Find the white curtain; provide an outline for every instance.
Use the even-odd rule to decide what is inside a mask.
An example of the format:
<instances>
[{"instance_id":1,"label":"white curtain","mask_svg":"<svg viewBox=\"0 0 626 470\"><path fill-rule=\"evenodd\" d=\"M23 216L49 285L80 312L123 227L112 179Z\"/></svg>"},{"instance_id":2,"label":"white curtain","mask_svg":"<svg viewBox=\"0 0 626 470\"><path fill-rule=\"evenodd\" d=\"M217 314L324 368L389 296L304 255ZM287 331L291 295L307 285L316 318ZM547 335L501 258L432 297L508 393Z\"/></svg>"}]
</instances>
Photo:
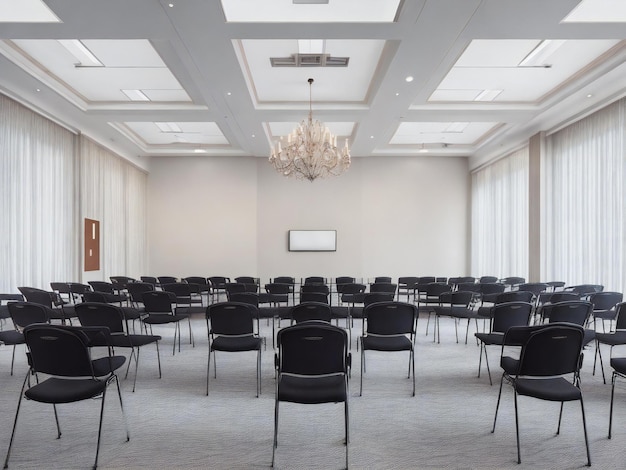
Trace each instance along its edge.
<instances>
[{"instance_id":1,"label":"white curtain","mask_svg":"<svg viewBox=\"0 0 626 470\"><path fill-rule=\"evenodd\" d=\"M116 155L81 135L80 141L81 159L81 211L83 218L100 220L101 256L101 276L108 281L109 276L126 275L136 278L147 272L146 259L147 242L146 233L147 175Z\"/></svg>"},{"instance_id":2,"label":"white curtain","mask_svg":"<svg viewBox=\"0 0 626 470\"><path fill-rule=\"evenodd\" d=\"M500 278L512 276L528 277L528 205L529 165L528 148L526 147L491 164L472 173L471 234L471 271L474 276L492 275Z\"/></svg>"},{"instance_id":3,"label":"white curtain","mask_svg":"<svg viewBox=\"0 0 626 470\"><path fill-rule=\"evenodd\" d=\"M75 135L8 98L0 94L0 293L16 293L19 286L28 286L49 289L51 281L68 281L79 278L79 253L78 249L80 228L77 224L77 178L75 144Z\"/></svg>"},{"instance_id":4,"label":"white curtain","mask_svg":"<svg viewBox=\"0 0 626 470\"><path fill-rule=\"evenodd\" d=\"M584 283L603 284L606 290L626 291L625 261L624 257L626 240L624 230L626 215L624 180L626 176L626 100L623 99L549 136L547 142L547 154L543 160L542 175L542 192L544 196L542 227L542 241L546 254L542 268L542 278L566 281L569 285Z\"/></svg>"}]
</instances>

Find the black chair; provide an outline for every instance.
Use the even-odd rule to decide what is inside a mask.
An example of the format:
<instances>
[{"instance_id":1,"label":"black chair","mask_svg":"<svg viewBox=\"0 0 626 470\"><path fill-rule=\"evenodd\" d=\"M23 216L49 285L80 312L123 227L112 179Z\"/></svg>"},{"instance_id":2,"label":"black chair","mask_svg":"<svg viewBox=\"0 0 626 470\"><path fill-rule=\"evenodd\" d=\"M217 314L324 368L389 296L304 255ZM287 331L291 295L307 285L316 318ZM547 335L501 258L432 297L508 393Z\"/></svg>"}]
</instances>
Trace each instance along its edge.
<instances>
[{"instance_id":1,"label":"black chair","mask_svg":"<svg viewBox=\"0 0 626 470\"><path fill-rule=\"evenodd\" d=\"M159 276L157 277L158 285L161 286L164 284L178 283L178 278L173 276Z\"/></svg>"},{"instance_id":2,"label":"black chair","mask_svg":"<svg viewBox=\"0 0 626 470\"><path fill-rule=\"evenodd\" d=\"M563 289L566 291L575 292L581 296L581 298L597 292L601 292L605 289L603 285L595 284L580 284L578 285L568 286Z\"/></svg>"},{"instance_id":3,"label":"black chair","mask_svg":"<svg viewBox=\"0 0 626 470\"><path fill-rule=\"evenodd\" d=\"M210 342L208 357L206 394L209 395L209 382L211 358L211 352L214 357L214 374L216 378L216 362L215 351L232 352L240 352L257 351L257 398L261 391L261 352L262 340L254 331L254 321L256 314L250 304L227 302L213 304L207 307L206 314L208 337Z\"/></svg>"},{"instance_id":4,"label":"black chair","mask_svg":"<svg viewBox=\"0 0 626 470\"><path fill-rule=\"evenodd\" d=\"M135 365L135 373L133 383L133 393L136 388L136 384L140 351L142 347L154 343L156 347L159 377L162 378L159 346L158 342L162 339L161 336L144 334L132 334L129 332L128 321L120 307L113 305L104 303L84 302L76 306L76 313L82 326L97 327L105 327L109 329L110 333L106 340L96 345L117 348L131 348L131 353L126 371L127 378L131 362L134 357Z\"/></svg>"},{"instance_id":5,"label":"black chair","mask_svg":"<svg viewBox=\"0 0 626 470\"><path fill-rule=\"evenodd\" d=\"M550 310L550 306L559 302L574 301L579 301L581 297L577 294L572 292L559 291L557 292L548 292L543 298L536 310L536 315L538 323L544 323L549 321Z\"/></svg>"},{"instance_id":6,"label":"black chair","mask_svg":"<svg viewBox=\"0 0 626 470\"><path fill-rule=\"evenodd\" d=\"M69 282L50 282L50 286L51 290L57 294L59 299L63 302L69 304L74 303L74 297L72 294L71 287Z\"/></svg>"},{"instance_id":7,"label":"black chair","mask_svg":"<svg viewBox=\"0 0 626 470\"><path fill-rule=\"evenodd\" d=\"M208 283L210 288L210 293L212 301L215 302L219 301L219 296L222 294L226 294L225 285L231 282L230 277L220 276L212 276L207 278Z\"/></svg>"},{"instance_id":8,"label":"black chair","mask_svg":"<svg viewBox=\"0 0 626 470\"><path fill-rule=\"evenodd\" d=\"M602 373L603 382L606 383L601 350L601 345L604 344L610 346L610 353L609 357L612 362L612 354L614 346L626 345L626 303L623 302L616 305L616 317L615 330L609 333L604 333L596 332L595 334L596 346L594 360L593 372L595 375L596 363L599 356L600 360L600 365Z\"/></svg>"},{"instance_id":9,"label":"black chair","mask_svg":"<svg viewBox=\"0 0 626 470\"><path fill-rule=\"evenodd\" d=\"M274 466L278 437L279 403L284 402L307 404L336 403L344 402L345 442L346 449L345 458L345 465L348 469L348 452L349 436L348 379L351 357L348 348L348 338L345 330L325 322L311 321L287 327L279 331L277 337L278 351L275 358L277 376L276 383L272 467Z\"/></svg>"},{"instance_id":10,"label":"black chair","mask_svg":"<svg viewBox=\"0 0 626 470\"><path fill-rule=\"evenodd\" d=\"M398 285L394 283L375 282L369 286L369 292L375 293L376 292L382 292L394 294L395 297L398 287Z\"/></svg>"},{"instance_id":11,"label":"black chair","mask_svg":"<svg viewBox=\"0 0 626 470\"><path fill-rule=\"evenodd\" d=\"M375 276L373 283L392 283L392 278L387 276L377 276L376 278Z\"/></svg>"},{"instance_id":12,"label":"black chair","mask_svg":"<svg viewBox=\"0 0 626 470\"><path fill-rule=\"evenodd\" d=\"M198 293L195 285L184 282L180 283L170 283L161 285L162 290L175 294L176 312L179 314L185 314L190 315L194 313L204 313L205 309L202 305L203 302L201 297Z\"/></svg>"},{"instance_id":13,"label":"black chair","mask_svg":"<svg viewBox=\"0 0 626 470\"><path fill-rule=\"evenodd\" d=\"M107 282L103 281L88 281L88 284L92 287L93 291L102 293L107 294L107 303L117 303L121 306L128 301L128 296L125 292L121 291L112 283Z\"/></svg>"},{"instance_id":14,"label":"black chair","mask_svg":"<svg viewBox=\"0 0 626 470\"><path fill-rule=\"evenodd\" d=\"M255 292L255 293L259 291L259 279L255 277L249 276L239 276L234 279L236 283L244 284L246 292Z\"/></svg>"},{"instance_id":15,"label":"black chair","mask_svg":"<svg viewBox=\"0 0 626 470\"><path fill-rule=\"evenodd\" d=\"M11 365L11 370L10 374L13 375L16 345L25 344L23 329L31 324L40 323L49 323L49 309L42 305L29 302L10 302L7 306L13 325L13 329L9 330L0 331L0 342L7 346L13 346Z\"/></svg>"},{"instance_id":16,"label":"black chair","mask_svg":"<svg viewBox=\"0 0 626 470\"><path fill-rule=\"evenodd\" d=\"M609 321L611 326L616 316L616 305L623 301L623 294L619 292L600 291L600 292L591 293L587 298L593 305L593 311L592 313L594 330L597 330L597 320L601 320L603 332L606 332L605 321Z\"/></svg>"},{"instance_id":17,"label":"black chair","mask_svg":"<svg viewBox=\"0 0 626 470\"><path fill-rule=\"evenodd\" d=\"M440 317L449 317L453 319L455 326L456 341L458 344L458 324L462 319L466 319L467 323L465 340L465 344L467 344L469 328L470 323L473 318L476 324L476 331L478 331L478 316L477 312L473 307L476 293L469 291L454 291L452 292L444 292L439 297L439 305L434 307L435 319L435 325L433 337L433 341L435 341L435 335L438 343L440 343Z\"/></svg>"},{"instance_id":18,"label":"black chair","mask_svg":"<svg viewBox=\"0 0 626 470\"><path fill-rule=\"evenodd\" d=\"M142 317L143 324L150 326L150 334L153 334L152 329L152 325L161 325L173 323L175 327L173 346L173 354L175 354L176 346L176 339L178 336L178 341L179 353L181 341L180 322L184 320L189 320L189 316L175 313L174 306L176 296L172 293L164 291L150 291L144 293L142 297L146 315ZM190 341L192 341L191 325L189 321L190 335Z\"/></svg>"},{"instance_id":19,"label":"black chair","mask_svg":"<svg viewBox=\"0 0 626 470\"><path fill-rule=\"evenodd\" d=\"M147 282L136 282L128 285L128 291L131 303L134 308L140 312L145 312L145 308L143 305L143 294L146 292L150 292L155 290L155 284Z\"/></svg>"},{"instance_id":20,"label":"black chair","mask_svg":"<svg viewBox=\"0 0 626 470\"><path fill-rule=\"evenodd\" d=\"M114 302L110 304L118 307L123 314L125 320L129 320L133 322L133 331L134 329L135 321L138 320L145 315L145 308L136 306L134 304L131 306L119 306L119 302ZM108 293L89 291L82 294L83 302L100 303L109 304L110 296ZM143 283L137 283L135 284L148 285Z\"/></svg>"},{"instance_id":21,"label":"black chair","mask_svg":"<svg viewBox=\"0 0 626 470\"><path fill-rule=\"evenodd\" d=\"M446 292L451 292L452 288L451 284L440 282L433 282L435 283L430 283L423 287L424 290L419 292L417 301L418 305L418 310L421 315L423 313L428 315L427 319L426 334L427 336L431 316L434 312L434 307L440 305L439 296Z\"/></svg>"},{"instance_id":22,"label":"black chair","mask_svg":"<svg viewBox=\"0 0 626 470\"><path fill-rule=\"evenodd\" d=\"M137 281L136 279L128 276L110 276L109 279L113 285L115 290L119 293L126 291L129 284Z\"/></svg>"},{"instance_id":23,"label":"black chair","mask_svg":"<svg viewBox=\"0 0 626 470\"><path fill-rule=\"evenodd\" d=\"M400 277L398 279L398 291L397 289L398 301L402 295L407 295L407 302L411 302L410 301L411 294L413 297L413 301L415 301L417 285L419 281L419 277L410 276Z\"/></svg>"},{"instance_id":24,"label":"black chair","mask_svg":"<svg viewBox=\"0 0 626 470\"><path fill-rule=\"evenodd\" d=\"M69 327L36 324L26 327L24 331L25 340L29 351L31 369L26 375L21 390L4 467L7 468L14 439L22 398L53 405L59 439L61 435L56 405L76 402L101 396L100 413L96 453L93 468L97 467L99 454L106 393L109 384L116 384L121 409L124 416L121 392L117 376L112 365L111 356L106 357L110 362L109 372L102 378L94 369L94 363L91 358L88 335L80 329ZM33 385L29 384L31 373L49 375L50 377ZM126 442L130 438L125 416Z\"/></svg>"},{"instance_id":25,"label":"black chair","mask_svg":"<svg viewBox=\"0 0 626 470\"><path fill-rule=\"evenodd\" d=\"M590 319L592 314L593 306L590 302L582 301L564 301L549 305L547 314L549 318L549 323L560 323L565 322L575 324L584 328L583 348L595 339L595 329L586 328L590 322Z\"/></svg>"},{"instance_id":26,"label":"black chair","mask_svg":"<svg viewBox=\"0 0 626 470\"><path fill-rule=\"evenodd\" d=\"M140 276L140 281L146 283L152 284L154 287L155 288L160 285L157 278L153 276Z\"/></svg>"},{"instance_id":27,"label":"black chair","mask_svg":"<svg viewBox=\"0 0 626 470\"><path fill-rule=\"evenodd\" d=\"M366 330L360 338L361 348L361 365L360 394L362 396L363 376L366 371L365 362L365 350L371 350L385 352L392 352L409 351L409 358L408 377L413 377L413 383L412 396L415 396L415 369L414 342L418 309L413 303L393 302L381 302L370 304L364 309L364 316L366 320Z\"/></svg>"},{"instance_id":28,"label":"black chair","mask_svg":"<svg viewBox=\"0 0 626 470\"><path fill-rule=\"evenodd\" d=\"M580 400L587 457L587 466L591 465L582 392L580 388L580 378L579 373L582 362L582 350L584 333L582 327L567 323L552 323L552 324L529 327L512 327L506 332L505 344L512 344L516 341L508 339L515 337L521 340L522 346L519 361L503 355L500 362L504 370L501 381L492 432L495 431L498 410L504 381L512 385L514 392L518 463L521 463L521 457L519 437L518 395L527 396L561 403L557 431L559 435L564 402ZM566 378L566 376L573 376L573 380Z\"/></svg>"},{"instance_id":29,"label":"black chair","mask_svg":"<svg viewBox=\"0 0 626 470\"><path fill-rule=\"evenodd\" d=\"M295 284L295 278L290 276L279 276L270 280L270 283L275 284L285 284L290 286L289 289L292 299L292 304L295 304L295 291L296 293Z\"/></svg>"},{"instance_id":30,"label":"black chair","mask_svg":"<svg viewBox=\"0 0 626 470\"><path fill-rule=\"evenodd\" d=\"M480 341L480 348L478 378L480 378L482 359L484 353L490 385L492 385L492 381L487 354L487 346L495 345L502 346L504 341L505 335L509 328L516 326L528 326L530 321L533 310L532 304L528 302L501 302L495 304L491 309L490 316L490 330L488 333L480 332L475 333L476 338Z\"/></svg>"},{"instance_id":31,"label":"black chair","mask_svg":"<svg viewBox=\"0 0 626 470\"><path fill-rule=\"evenodd\" d=\"M291 308L291 320L297 324L306 321L315 320L324 321L330 323L332 316L331 308L328 303L316 302L301 302L301 303Z\"/></svg>"},{"instance_id":32,"label":"black chair","mask_svg":"<svg viewBox=\"0 0 626 470\"><path fill-rule=\"evenodd\" d=\"M482 284L489 284L498 283L498 277L494 276L481 276L478 280L479 283Z\"/></svg>"},{"instance_id":33,"label":"black chair","mask_svg":"<svg viewBox=\"0 0 626 470\"><path fill-rule=\"evenodd\" d=\"M327 281L325 277L319 276L309 276L305 278L304 277L303 285L318 284L327 284Z\"/></svg>"},{"instance_id":34,"label":"black chair","mask_svg":"<svg viewBox=\"0 0 626 470\"><path fill-rule=\"evenodd\" d=\"M30 287L18 287L19 292L20 291L27 302L31 302L43 305L50 309L49 314L50 320L59 320L63 325L67 322L71 324L71 318L75 317L73 306L66 304L60 300L60 297L54 292L46 291L41 289Z\"/></svg>"},{"instance_id":35,"label":"black chair","mask_svg":"<svg viewBox=\"0 0 626 470\"><path fill-rule=\"evenodd\" d=\"M204 295L208 295L210 291L210 287L207 279L203 277L199 276L189 276L180 280L192 286L194 293L201 296Z\"/></svg>"}]
</instances>

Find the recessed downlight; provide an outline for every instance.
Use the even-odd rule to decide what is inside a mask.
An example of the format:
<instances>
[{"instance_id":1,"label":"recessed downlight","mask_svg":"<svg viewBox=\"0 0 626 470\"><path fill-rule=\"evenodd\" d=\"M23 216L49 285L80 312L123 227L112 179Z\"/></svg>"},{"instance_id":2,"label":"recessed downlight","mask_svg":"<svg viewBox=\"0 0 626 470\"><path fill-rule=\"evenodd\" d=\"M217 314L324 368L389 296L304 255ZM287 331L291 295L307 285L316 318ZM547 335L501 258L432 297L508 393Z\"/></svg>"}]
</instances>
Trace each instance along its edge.
<instances>
[{"instance_id":1,"label":"recessed downlight","mask_svg":"<svg viewBox=\"0 0 626 470\"><path fill-rule=\"evenodd\" d=\"M414 77L409 75L410 76L405 77L405 81L410 83L411 82L414 80Z\"/></svg>"}]
</instances>

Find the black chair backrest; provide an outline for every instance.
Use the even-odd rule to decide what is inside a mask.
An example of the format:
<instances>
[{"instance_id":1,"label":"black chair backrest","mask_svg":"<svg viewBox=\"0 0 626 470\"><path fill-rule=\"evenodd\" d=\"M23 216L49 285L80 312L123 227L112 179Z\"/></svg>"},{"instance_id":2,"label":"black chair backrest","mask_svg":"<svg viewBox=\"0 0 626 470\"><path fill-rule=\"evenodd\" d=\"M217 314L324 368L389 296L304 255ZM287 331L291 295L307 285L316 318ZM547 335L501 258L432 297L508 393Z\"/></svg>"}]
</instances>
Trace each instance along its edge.
<instances>
[{"instance_id":1,"label":"black chair backrest","mask_svg":"<svg viewBox=\"0 0 626 470\"><path fill-rule=\"evenodd\" d=\"M383 276L378 276L374 278L374 283L392 283L392 279L391 277Z\"/></svg>"},{"instance_id":2,"label":"black chair backrest","mask_svg":"<svg viewBox=\"0 0 626 470\"><path fill-rule=\"evenodd\" d=\"M398 284L399 288L404 289L413 289L417 285L419 281L419 277L411 276L405 276L403 277L399 277L398 280Z\"/></svg>"},{"instance_id":3,"label":"black chair backrest","mask_svg":"<svg viewBox=\"0 0 626 470\"><path fill-rule=\"evenodd\" d=\"M101 292L105 293L114 294L115 289L114 288L113 284L103 281L88 281L88 283L92 288L95 292Z\"/></svg>"},{"instance_id":4,"label":"black chair backrest","mask_svg":"<svg viewBox=\"0 0 626 470\"><path fill-rule=\"evenodd\" d=\"M271 294L278 295L285 295L291 293L291 285L284 283L267 283L265 287L266 292Z\"/></svg>"},{"instance_id":5,"label":"black chair backrest","mask_svg":"<svg viewBox=\"0 0 626 470\"><path fill-rule=\"evenodd\" d=\"M521 291L525 291L532 292L537 297L540 293L544 292L549 289L548 285L544 283L525 283L518 286L518 290Z\"/></svg>"},{"instance_id":6,"label":"black chair backrest","mask_svg":"<svg viewBox=\"0 0 626 470\"><path fill-rule=\"evenodd\" d=\"M575 301L580 300L580 296L573 292L561 291L551 293L546 299L546 302L553 303L568 301Z\"/></svg>"},{"instance_id":7,"label":"black chair backrest","mask_svg":"<svg viewBox=\"0 0 626 470\"><path fill-rule=\"evenodd\" d=\"M228 295L230 302L235 302L248 304L257 307L259 306L259 294L252 292L235 292Z\"/></svg>"},{"instance_id":8,"label":"black chair backrest","mask_svg":"<svg viewBox=\"0 0 626 470\"><path fill-rule=\"evenodd\" d=\"M253 327L253 322L257 315L255 307L249 304L234 302L222 302L213 304L208 307L206 315L210 323L211 333L215 335L227 335L231 336L238 335L252 335L254 330Z\"/></svg>"},{"instance_id":9,"label":"black chair backrest","mask_svg":"<svg viewBox=\"0 0 626 470\"><path fill-rule=\"evenodd\" d=\"M190 297L193 292L193 288L190 284L177 282L175 283L170 283L162 284L161 289L162 287L163 291L170 292L174 294L178 297Z\"/></svg>"},{"instance_id":10,"label":"black chair backrest","mask_svg":"<svg viewBox=\"0 0 626 470\"><path fill-rule=\"evenodd\" d=\"M495 282L491 283L481 283L477 284L480 286L480 291L482 295L490 295L502 293L505 291L505 285L500 283Z\"/></svg>"},{"instance_id":11,"label":"black chair backrest","mask_svg":"<svg viewBox=\"0 0 626 470\"><path fill-rule=\"evenodd\" d=\"M325 304L329 304L329 300L328 295L320 292L300 292L300 303L309 302L317 302Z\"/></svg>"},{"instance_id":12,"label":"black chair backrest","mask_svg":"<svg viewBox=\"0 0 626 470\"><path fill-rule=\"evenodd\" d=\"M450 292L452 288L451 284L445 283L440 283L434 282L436 283L431 283L426 286L425 295L429 298L436 298L438 299L441 294L446 292Z\"/></svg>"},{"instance_id":13,"label":"black chair backrest","mask_svg":"<svg viewBox=\"0 0 626 470\"><path fill-rule=\"evenodd\" d=\"M604 290L604 286L600 285L592 284L581 284L579 285L569 286L564 289L567 291L572 291L582 296L592 294L596 292L600 292Z\"/></svg>"},{"instance_id":14,"label":"black chair backrest","mask_svg":"<svg viewBox=\"0 0 626 470\"><path fill-rule=\"evenodd\" d=\"M521 277L510 276L508 277L502 278L499 282L506 285L507 286L511 287L511 288L525 283L526 282L525 278Z\"/></svg>"},{"instance_id":15,"label":"black chair backrest","mask_svg":"<svg viewBox=\"0 0 626 470\"><path fill-rule=\"evenodd\" d=\"M500 294L496 297L495 302L497 304L501 303L516 302L532 302L534 298L534 294L529 291L508 291Z\"/></svg>"},{"instance_id":16,"label":"black chair backrest","mask_svg":"<svg viewBox=\"0 0 626 470\"><path fill-rule=\"evenodd\" d=\"M436 277L434 276L420 276L418 279L418 285L424 285L436 282Z\"/></svg>"},{"instance_id":17,"label":"black chair backrest","mask_svg":"<svg viewBox=\"0 0 626 470\"><path fill-rule=\"evenodd\" d=\"M623 294L619 292L603 291L590 294L588 298L593 305L593 310L610 310L614 308L617 304L623 301Z\"/></svg>"},{"instance_id":18,"label":"black chair backrest","mask_svg":"<svg viewBox=\"0 0 626 470\"><path fill-rule=\"evenodd\" d=\"M343 289L343 286L347 284L352 284L356 282L356 280L354 277L346 276L340 276L335 279L336 289L337 287L337 292L341 293Z\"/></svg>"},{"instance_id":19,"label":"black chair backrest","mask_svg":"<svg viewBox=\"0 0 626 470\"><path fill-rule=\"evenodd\" d=\"M163 285L164 284L168 284L177 283L178 281L179 280L175 277L171 276L160 276L156 279L158 279L159 284Z\"/></svg>"},{"instance_id":20,"label":"black chair backrest","mask_svg":"<svg viewBox=\"0 0 626 470\"><path fill-rule=\"evenodd\" d=\"M119 307L110 304L93 302L83 302L75 306L75 312L82 326L93 327L105 327L109 329L110 333L124 333L123 314Z\"/></svg>"},{"instance_id":21,"label":"black chair backrest","mask_svg":"<svg viewBox=\"0 0 626 470\"><path fill-rule=\"evenodd\" d=\"M240 276L235 278L235 282L246 284L257 284L258 286L258 278L257 278L250 276Z\"/></svg>"},{"instance_id":22,"label":"black chair backrest","mask_svg":"<svg viewBox=\"0 0 626 470\"><path fill-rule=\"evenodd\" d=\"M208 282L206 278L199 276L190 276L182 279L185 282L189 284L195 284L201 286L207 286Z\"/></svg>"},{"instance_id":23,"label":"black chair backrest","mask_svg":"<svg viewBox=\"0 0 626 470\"><path fill-rule=\"evenodd\" d=\"M364 307L374 303L381 302L389 302L393 301L395 297L395 293L385 292L368 292L363 294L363 301Z\"/></svg>"},{"instance_id":24,"label":"black chair backrest","mask_svg":"<svg viewBox=\"0 0 626 470\"><path fill-rule=\"evenodd\" d=\"M143 303L143 293L153 291L155 290L155 285L151 283L147 282L136 282L128 285L128 292L132 301L136 303Z\"/></svg>"},{"instance_id":25,"label":"black chair backrest","mask_svg":"<svg viewBox=\"0 0 626 470\"><path fill-rule=\"evenodd\" d=\"M230 278L223 276L212 276L207 278L207 280L209 284L212 289L224 289L225 284L230 282Z\"/></svg>"},{"instance_id":26,"label":"black chair backrest","mask_svg":"<svg viewBox=\"0 0 626 470\"><path fill-rule=\"evenodd\" d=\"M315 293L321 293L327 295L329 295L330 291L329 285L323 284L311 283L313 284L305 284L301 286L300 292L303 293L308 293L306 292Z\"/></svg>"},{"instance_id":27,"label":"black chair backrest","mask_svg":"<svg viewBox=\"0 0 626 470\"><path fill-rule=\"evenodd\" d=\"M158 284L158 280L156 277L150 276L141 276L140 279L142 282L147 283L154 285L156 285Z\"/></svg>"},{"instance_id":28,"label":"black chair backrest","mask_svg":"<svg viewBox=\"0 0 626 470\"><path fill-rule=\"evenodd\" d=\"M398 286L397 284L393 283L386 283L378 282L380 283L375 283L370 285L370 292L382 292L391 293L395 294L397 290Z\"/></svg>"},{"instance_id":29,"label":"black chair backrest","mask_svg":"<svg viewBox=\"0 0 626 470\"><path fill-rule=\"evenodd\" d=\"M475 293L470 291L453 291L442 293L439 297L440 304L455 306L468 307L474 298Z\"/></svg>"},{"instance_id":30,"label":"black chair backrest","mask_svg":"<svg viewBox=\"0 0 626 470\"><path fill-rule=\"evenodd\" d=\"M527 376L555 376L578 372L580 364L580 356L583 344L584 332L582 326L560 323L553 323L539 328L531 332L527 340L523 345L520 355L519 370L517 374Z\"/></svg>"},{"instance_id":31,"label":"black chair backrest","mask_svg":"<svg viewBox=\"0 0 626 470\"><path fill-rule=\"evenodd\" d=\"M117 285L118 285L122 288L126 288L128 284L135 282L136 282L136 279L131 277L125 276L110 276L109 278L112 284Z\"/></svg>"},{"instance_id":32,"label":"black chair backrest","mask_svg":"<svg viewBox=\"0 0 626 470\"><path fill-rule=\"evenodd\" d=\"M301 323L305 321L316 320L324 321L330 323L332 315L331 307L327 303L313 302L303 302L291 308L291 318L297 323Z\"/></svg>"},{"instance_id":33,"label":"black chair backrest","mask_svg":"<svg viewBox=\"0 0 626 470\"><path fill-rule=\"evenodd\" d=\"M13 322L15 326L22 329L32 324L41 323L49 323L49 316L48 307L40 304L29 302L10 302L7 307Z\"/></svg>"},{"instance_id":34,"label":"black chair backrest","mask_svg":"<svg viewBox=\"0 0 626 470\"><path fill-rule=\"evenodd\" d=\"M24 328L24 337L30 353L30 362L34 371L55 376L74 377L93 377L93 372L91 359L88 346L89 340L86 334L78 329L69 327L35 324Z\"/></svg>"},{"instance_id":35,"label":"black chair backrest","mask_svg":"<svg viewBox=\"0 0 626 470\"><path fill-rule=\"evenodd\" d=\"M295 285L295 278L290 276L279 276L274 278L273 277L272 283L284 284Z\"/></svg>"},{"instance_id":36,"label":"black chair backrest","mask_svg":"<svg viewBox=\"0 0 626 470\"><path fill-rule=\"evenodd\" d=\"M548 306L544 306L544 309L548 307L549 313L545 316L549 316L549 323L564 322L571 323L582 326L585 326L588 322L593 310L593 303L582 301L565 301L552 304Z\"/></svg>"},{"instance_id":37,"label":"black chair backrest","mask_svg":"<svg viewBox=\"0 0 626 470\"><path fill-rule=\"evenodd\" d=\"M71 294L70 283L64 282L50 282L50 286L52 290L57 292L60 293Z\"/></svg>"},{"instance_id":38,"label":"black chair backrest","mask_svg":"<svg viewBox=\"0 0 626 470\"><path fill-rule=\"evenodd\" d=\"M481 276L478 281L481 284L493 284L498 282L498 278L495 276Z\"/></svg>"},{"instance_id":39,"label":"black chair backrest","mask_svg":"<svg viewBox=\"0 0 626 470\"><path fill-rule=\"evenodd\" d=\"M616 307L616 321L615 330L626 330L626 302L622 302L618 304L617 303Z\"/></svg>"},{"instance_id":40,"label":"black chair backrest","mask_svg":"<svg viewBox=\"0 0 626 470\"><path fill-rule=\"evenodd\" d=\"M296 374L302 376L316 376L330 374L346 374L348 365L348 336L346 330L322 321L308 321L281 329L277 335L277 342L279 351L277 364L279 374Z\"/></svg>"},{"instance_id":41,"label":"black chair backrest","mask_svg":"<svg viewBox=\"0 0 626 470\"><path fill-rule=\"evenodd\" d=\"M245 292L247 291L246 286L246 285L247 284L234 282L224 283L224 288L226 291L228 295L235 293Z\"/></svg>"},{"instance_id":42,"label":"black chair backrest","mask_svg":"<svg viewBox=\"0 0 626 470\"><path fill-rule=\"evenodd\" d=\"M464 283L460 283L456 284L456 289L459 291L470 291L476 293L481 293L481 285L478 283L468 283L462 282Z\"/></svg>"},{"instance_id":43,"label":"black chair backrest","mask_svg":"<svg viewBox=\"0 0 626 470\"><path fill-rule=\"evenodd\" d=\"M327 282L325 277L319 276L309 276L304 279L304 285L313 284L326 284Z\"/></svg>"},{"instance_id":44,"label":"black chair backrest","mask_svg":"<svg viewBox=\"0 0 626 470\"><path fill-rule=\"evenodd\" d=\"M509 328L516 326L525 326L529 325L530 320L533 310L532 304L528 302L508 302L504 303L498 303L492 307L492 319L491 332L506 333Z\"/></svg>"},{"instance_id":45,"label":"black chair backrest","mask_svg":"<svg viewBox=\"0 0 626 470\"><path fill-rule=\"evenodd\" d=\"M83 293L83 300L84 302L88 302L107 303L109 300L106 293L100 292L96 292L91 291Z\"/></svg>"},{"instance_id":46,"label":"black chair backrest","mask_svg":"<svg viewBox=\"0 0 626 470\"><path fill-rule=\"evenodd\" d=\"M367 319L367 325L366 330L368 335L399 335L414 334L416 316L418 311L416 306L408 303L391 301L393 302L381 302L370 304L364 308L364 315Z\"/></svg>"},{"instance_id":47,"label":"black chair backrest","mask_svg":"<svg viewBox=\"0 0 626 470\"><path fill-rule=\"evenodd\" d=\"M41 289L30 287L18 287L18 288L26 300L26 301L43 305L50 308L53 308L53 293Z\"/></svg>"},{"instance_id":48,"label":"black chair backrest","mask_svg":"<svg viewBox=\"0 0 626 470\"><path fill-rule=\"evenodd\" d=\"M173 293L165 291L149 291L142 294L142 299L146 312L153 314L165 314L163 313L172 314L172 304L175 303L175 296Z\"/></svg>"}]
</instances>

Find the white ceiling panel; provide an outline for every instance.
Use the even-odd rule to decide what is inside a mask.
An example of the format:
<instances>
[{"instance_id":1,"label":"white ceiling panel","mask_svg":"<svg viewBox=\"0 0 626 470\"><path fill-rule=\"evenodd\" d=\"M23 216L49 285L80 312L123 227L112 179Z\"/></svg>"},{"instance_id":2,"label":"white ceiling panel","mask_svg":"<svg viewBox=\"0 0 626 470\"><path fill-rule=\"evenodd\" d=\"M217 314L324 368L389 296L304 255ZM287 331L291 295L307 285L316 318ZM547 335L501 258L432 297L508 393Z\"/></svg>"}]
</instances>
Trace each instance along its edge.
<instances>
[{"instance_id":1,"label":"white ceiling panel","mask_svg":"<svg viewBox=\"0 0 626 470\"><path fill-rule=\"evenodd\" d=\"M335 22L353 23L358 22L393 22L401 0L352 0L330 1L326 4L296 4L291 0L274 0L270 2L265 2L257 0L221 0L227 22Z\"/></svg>"},{"instance_id":2,"label":"white ceiling panel","mask_svg":"<svg viewBox=\"0 0 626 470\"><path fill-rule=\"evenodd\" d=\"M53 23L60 22L59 18L54 14L42 0L0 0L0 23L5 22L43 23Z\"/></svg>"},{"instance_id":3,"label":"white ceiling panel","mask_svg":"<svg viewBox=\"0 0 626 470\"><path fill-rule=\"evenodd\" d=\"M323 122L331 131L336 136L345 138L351 136L353 132L355 124L351 122ZM271 122L268 123L271 135L275 137L285 136L292 132L301 122ZM314 119L315 121L315 114Z\"/></svg>"},{"instance_id":4,"label":"white ceiling panel","mask_svg":"<svg viewBox=\"0 0 626 470\"><path fill-rule=\"evenodd\" d=\"M361 102L366 99L370 84L381 56L385 41L371 40L326 40L325 52L335 57L350 57L348 67L271 67L270 57L287 57L298 52L298 40L243 40L241 44L243 54L241 67L246 67L259 103L274 102L309 101L309 91L308 78L314 78L312 89L313 101L327 102L332 101Z\"/></svg>"},{"instance_id":5,"label":"white ceiling panel","mask_svg":"<svg viewBox=\"0 0 626 470\"><path fill-rule=\"evenodd\" d=\"M454 145L465 144L474 144L484 137L499 124L492 122L472 122L462 126L465 129L461 132L452 130L456 123L452 122L413 122L411 123L401 123L390 142L392 144L412 145L431 144L437 143Z\"/></svg>"},{"instance_id":6,"label":"white ceiling panel","mask_svg":"<svg viewBox=\"0 0 626 470\"><path fill-rule=\"evenodd\" d=\"M626 2L623 0L582 0L563 20L564 23L590 22L597 23L607 23L626 22Z\"/></svg>"},{"instance_id":7,"label":"white ceiling panel","mask_svg":"<svg viewBox=\"0 0 626 470\"><path fill-rule=\"evenodd\" d=\"M174 123L181 129L181 132L164 132L157 126L155 122L124 122L123 124L135 133L146 145L186 144L209 145L225 145L229 143L219 128L214 122L178 122Z\"/></svg>"}]
</instances>

